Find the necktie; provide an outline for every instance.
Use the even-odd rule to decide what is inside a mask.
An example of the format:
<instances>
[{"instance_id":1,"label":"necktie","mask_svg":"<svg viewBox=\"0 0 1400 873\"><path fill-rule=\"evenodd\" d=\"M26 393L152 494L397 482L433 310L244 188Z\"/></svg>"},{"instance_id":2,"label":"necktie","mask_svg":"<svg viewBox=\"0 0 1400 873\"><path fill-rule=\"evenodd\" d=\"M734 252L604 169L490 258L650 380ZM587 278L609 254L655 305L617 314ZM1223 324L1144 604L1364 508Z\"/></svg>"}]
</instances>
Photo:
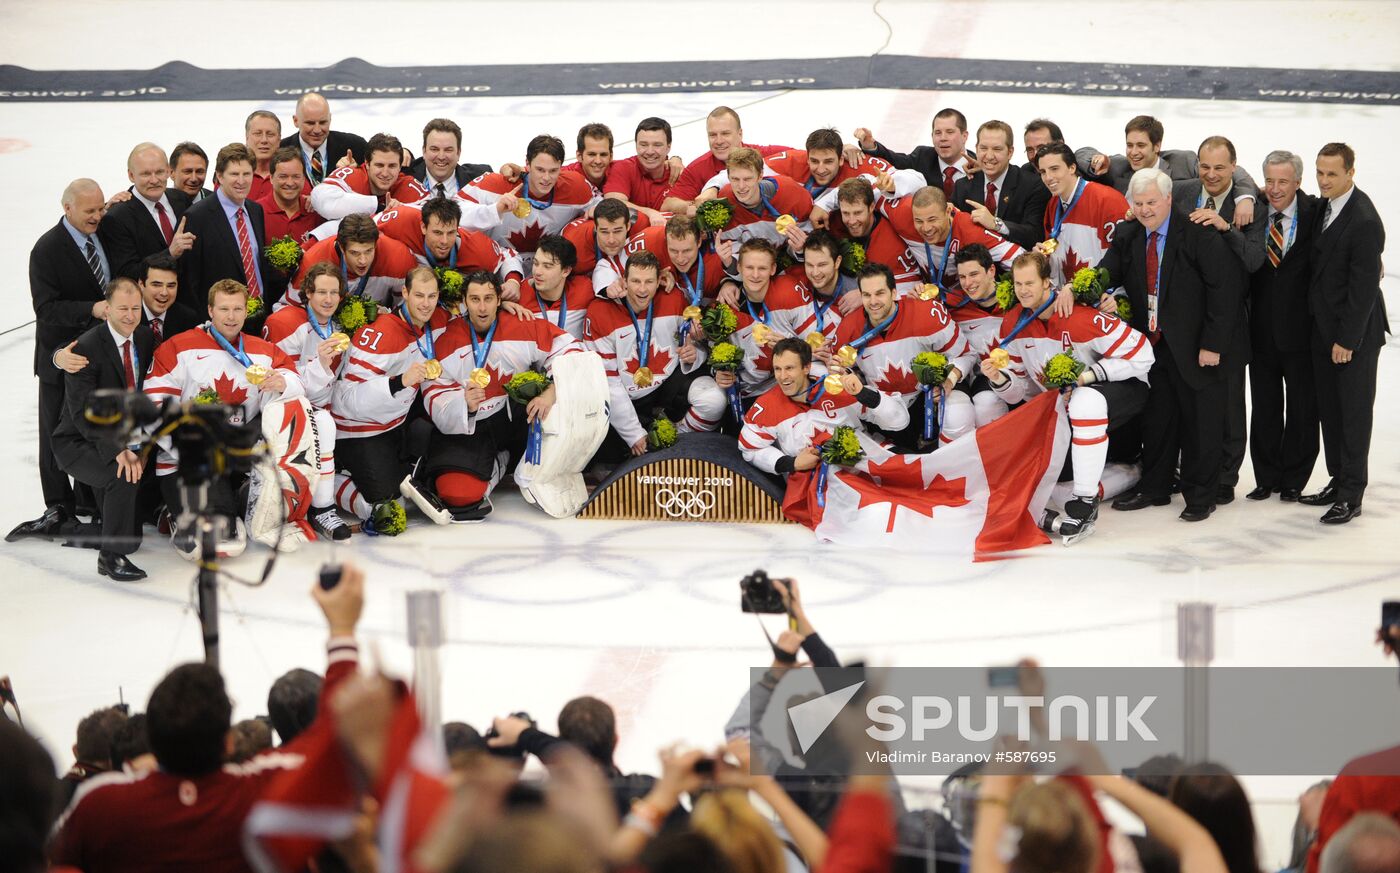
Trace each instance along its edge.
<instances>
[{"instance_id":1,"label":"necktie","mask_svg":"<svg viewBox=\"0 0 1400 873\"><path fill-rule=\"evenodd\" d=\"M985 206L990 213L995 217L997 210L996 184L988 182L986 187Z\"/></svg>"},{"instance_id":2,"label":"necktie","mask_svg":"<svg viewBox=\"0 0 1400 873\"><path fill-rule=\"evenodd\" d=\"M944 170L943 189L946 197L950 202L953 195L955 168L949 167Z\"/></svg>"},{"instance_id":3,"label":"necktie","mask_svg":"<svg viewBox=\"0 0 1400 873\"><path fill-rule=\"evenodd\" d=\"M246 223L244 210L240 208L236 214L236 220L238 241L246 283L252 297L259 298L262 294L259 283L254 254Z\"/></svg>"},{"instance_id":4,"label":"necktie","mask_svg":"<svg viewBox=\"0 0 1400 873\"><path fill-rule=\"evenodd\" d=\"M1266 254L1271 265L1277 269L1284 254L1284 239L1282 231L1283 213L1276 210L1273 214L1266 245Z\"/></svg>"},{"instance_id":5,"label":"necktie","mask_svg":"<svg viewBox=\"0 0 1400 873\"><path fill-rule=\"evenodd\" d=\"M1206 208L1214 211L1218 211L1217 208L1216 201L1214 196L1207 197Z\"/></svg>"},{"instance_id":6,"label":"necktie","mask_svg":"<svg viewBox=\"0 0 1400 873\"><path fill-rule=\"evenodd\" d=\"M157 346L163 341L163 318L158 317L150 320L150 326Z\"/></svg>"},{"instance_id":7,"label":"necktie","mask_svg":"<svg viewBox=\"0 0 1400 873\"><path fill-rule=\"evenodd\" d=\"M162 203L156 202L155 208L159 225L167 246L172 242L173 236L173 228L167 215Z\"/></svg>"},{"instance_id":8,"label":"necktie","mask_svg":"<svg viewBox=\"0 0 1400 873\"><path fill-rule=\"evenodd\" d=\"M437 197L446 197L445 188L444 183L440 182L435 185L434 191Z\"/></svg>"},{"instance_id":9,"label":"necktie","mask_svg":"<svg viewBox=\"0 0 1400 873\"><path fill-rule=\"evenodd\" d=\"M86 241L85 250L86 259L97 283L100 288L105 287L106 281L106 276L99 258L95 244L92 238L88 237Z\"/></svg>"},{"instance_id":10,"label":"necktie","mask_svg":"<svg viewBox=\"0 0 1400 873\"><path fill-rule=\"evenodd\" d=\"M136 388L136 382L131 351L131 340L128 339L122 343L123 351L123 361L127 390L133 390Z\"/></svg>"},{"instance_id":11,"label":"necktie","mask_svg":"<svg viewBox=\"0 0 1400 873\"><path fill-rule=\"evenodd\" d=\"M1324 230L1330 225L1333 207L1332 200L1329 199L1325 208L1324 214L1323 225Z\"/></svg>"},{"instance_id":12,"label":"necktie","mask_svg":"<svg viewBox=\"0 0 1400 873\"><path fill-rule=\"evenodd\" d=\"M323 181L324 171L324 164L318 149L311 154L311 171L313 184L318 184Z\"/></svg>"},{"instance_id":13,"label":"necktie","mask_svg":"<svg viewBox=\"0 0 1400 873\"><path fill-rule=\"evenodd\" d=\"M1148 329L1154 343L1158 335L1158 285L1159 271L1158 242L1159 232L1154 231L1149 234L1146 251L1146 284L1149 302L1148 310L1149 312Z\"/></svg>"}]
</instances>

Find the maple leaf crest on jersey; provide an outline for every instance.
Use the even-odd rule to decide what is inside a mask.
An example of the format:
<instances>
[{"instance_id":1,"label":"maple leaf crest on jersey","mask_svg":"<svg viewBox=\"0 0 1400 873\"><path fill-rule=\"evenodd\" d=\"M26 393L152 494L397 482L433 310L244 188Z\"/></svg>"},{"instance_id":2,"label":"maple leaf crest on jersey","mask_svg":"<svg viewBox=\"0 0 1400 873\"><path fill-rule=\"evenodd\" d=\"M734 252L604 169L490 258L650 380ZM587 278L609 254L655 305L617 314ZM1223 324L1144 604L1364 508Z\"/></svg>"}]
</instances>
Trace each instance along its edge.
<instances>
[{"instance_id":1,"label":"maple leaf crest on jersey","mask_svg":"<svg viewBox=\"0 0 1400 873\"><path fill-rule=\"evenodd\" d=\"M218 395L222 403L229 406L241 406L247 399L247 390L236 386L232 379L224 374L215 379L212 388Z\"/></svg>"},{"instance_id":2,"label":"maple leaf crest on jersey","mask_svg":"<svg viewBox=\"0 0 1400 873\"><path fill-rule=\"evenodd\" d=\"M875 387L882 392L903 395L907 395L919 390L919 383L913 373L908 369L892 361L888 361L879 378L875 383Z\"/></svg>"},{"instance_id":3,"label":"maple leaf crest on jersey","mask_svg":"<svg viewBox=\"0 0 1400 873\"><path fill-rule=\"evenodd\" d=\"M654 374L665 373L672 359L670 352L663 348L659 348L649 343L647 366ZM628 359L625 365L627 372L635 374L641 365L639 356Z\"/></svg>"}]
</instances>

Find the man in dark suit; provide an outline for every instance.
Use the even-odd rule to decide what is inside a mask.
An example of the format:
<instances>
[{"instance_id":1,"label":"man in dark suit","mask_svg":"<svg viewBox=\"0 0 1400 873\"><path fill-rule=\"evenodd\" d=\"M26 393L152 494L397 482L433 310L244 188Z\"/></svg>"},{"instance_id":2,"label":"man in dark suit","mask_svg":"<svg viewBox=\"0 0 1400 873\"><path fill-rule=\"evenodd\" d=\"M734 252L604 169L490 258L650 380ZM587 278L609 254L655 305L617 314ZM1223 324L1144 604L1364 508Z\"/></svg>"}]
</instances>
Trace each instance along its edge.
<instances>
[{"instance_id":1,"label":"man in dark suit","mask_svg":"<svg viewBox=\"0 0 1400 873\"><path fill-rule=\"evenodd\" d=\"M1110 185L1126 195L1129 181L1137 170L1147 167L1159 168L1174 181L1198 179L1198 154L1183 150L1161 150L1165 130L1161 122L1150 116L1136 116L1125 125L1125 155L1106 156L1090 146L1076 151L1076 158L1084 175L1091 180ZM1239 223L1246 226L1253 218L1255 201L1259 194L1257 186L1244 170L1237 167L1232 181L1237 189L1232 195L1239 203L1237 207Z\"/></svg>"},{"instance_id":2,"label":"man in dark suit","mask_svg":"<svg viewBox=\"0 0 1400 873\"><path fill-rule=\"evenodd\" d=\"M293 122L298 132L281 139L280 146L297 148L303 155L307 173L308 190L321 182L338 167L344 165L353 166L362 164L366 158L366 140L352 133L330 130L331 114L328 102L321 94L313 92L302 95L298 100L294 111Z\"/></svg>"},{"instance_id":3,"label":"man in dark suit","mask_svg":"<svg viewBox=\"0 0 1400 873\"><path fill-rule=\"evenodd\" d=\"M1027 174L1011 164L1014 132L1006 122L993 120L980 125L977 134L976 153L980 169L971 176L956 182L952 203L967 212L974 222L1007 238L1027 249L1044 239L1044 214L1050 195L1048 190L1037 174Z\"/></svg>"},{"instance_id":4,"label":"man in dark suit","mask_svg":"<svg viewBox=\"0 0 1400 873\"><path fill-rule=\"evenodd\" d=\"M167 188L169 166L165 153L155 143L138 144L128 156L128 176L132 184L130 198L111 207L101 221L98 232L111 260L113 274L139 280L142 270L142 261L146 256L165 250L173 257L179 258L193 243L193 235L182 229L181 221L191 202L190 197L178 188Z\"/></svg>"},{"instance_id":5,"label":"man in dark suit","mask_svg":"<svg viewBox=\"0 0 1400 873\"><path fill-rule=\"evenodd\" d=\"M1247 325L1248 276L1264 261L1265 221L1253 221L1243 229L1234 225L1236 205L1233 177L1237 169L1237 153L1231 141L1222 136L1212 136L1203 141L1198 150L1198 178L1176 181L1173 186L1173 201L1189 213L1191 221L1219 232L1233 255L1237 269L1230 280L1238 285L1240 306L1237 318L1238 325ZM1222 366L1226 379L1226 421L1222 447L1224 453L1220 488L1216 503L1223 505L1233 501L1240 468L1246 453L1247 437L1244 384L1246 367L1251 357L1249 332L1243 329L1235 331L1233 345Z\"/></svg>"},{"instance_id":6,"label":"man in dark suit","mask_svg":"<svg viewBox=\"0 0 1400 873\"><path fill-rule=\"evenodd\" d=\"M1039 174L1035 164L1035 157L1040 147L1055 142L1063 142L1064 138L1061 128L1054 122L1047 118L1036 118L1026 124L1023 130L1023 141L1026 163L1019 165L1021 169L1035 178L1039 178Z\"/></svg>"},{"instance_id":7,"label":"man in dark suit","mask_svg":"<svg viewBox=\"0 0 1400 873\"><path fill-rule=\"evenodd\" d=\"M437 118L429 121L423 130L423 156L413 161L407 170L430 194L436 196L455 197L458 191L478 176L492 172L495 168L485 164L460 163L462 134L460 127L449 119Z\"/></svg>"},{"instance_id":8,"label":"man in dark suit","mask_svg":"<svg viewBox=\"0 0 1400 873\"><path fill-rule=\"evenodd\" d=\"M952 201L956 183L969 175L969 169L975 162L975 157L966 150L968 135L966 119L962 112L952 108L944 108L935 115L932 127L933 146L919 146L907 154L893 152L874 138L873 132L866 128L859 128L854 132L862 152L887 161L897 169L914 169L923 174L929 185L943 190L947 199Z\"/></svg>"},{"instance_id":9,"label":"man in dark suit","mask_svg":"<svg viewBox=\"0 0 1400 873\"><path fill-rule=\"evenodd\" d=\"M108 305L105 321L84 333L73 350L89 359L89 365L66 376L65 402L61 420L54 434L54 453L63 469L95 490L101 505L102 523L97 572L118 581L136 581L147 576L126 557L140 546L141 528L136 509L137 489L142 477L142 464L133 447L114 442L111 436L92 426L85 414L94 392L101 389L140 391L155 345L149 329L140 325L143 298L135 281L120 276L107 284L105 298Z\"/></svg>"},{"instance_id":10,"label":"man in dark suit","mask_svg":"<svg viewBox=\"0 0 1400 873\"><path fill-rule=\"evenodd\" d=\"M75 495L67 474L58 466L52 451L51 437L60 420L64 402L63 372L56 366L53 356L105 315L107 307L102 290L111 274L110 263L97 231L105 207L101 188L92 179L77 179L66 188L62 197L64 217L35 243L29 261L30 286L36 318L34 372L39 379L39 472L46 510L41 517L14 527L5 538L8 543L29 537L51 539L72 525L76 508Z\"/></svg>"},{"instance_id":11,"label":"man in dark suit","mask_svg":"<svg viewBox=\"0 0 1400 873\"><path fill-rule=\"evenodd\" d=\"M1390 329L1379 285L1385 237L1383 225L1371 199L1354 185L1354 151L1345 143L1330 143L1321 149L1315 163L1320 194L1326 199L1314 244L1309 300L1314 318L1311 345L1326 463L1331 480L1322 491L1299 500L1306 505L1332 505L1320 520L1325 524L1343 524L1360 515L1366 484L1379 351Z\"/></svg>"},{"instance_id":12,"label":"man in dark suit","mask_svg":"<svg viewBox=\"0 0 1400 873\"><path fill-rule=\"evenodd\" d=\"M1252 406L1249 449L1257 487L1246 495L1250 500L1263 500L1277 492L1284 502L1296 502L1311 475L1319 449L1317 399L1309 346L1313 323L1308 304L1312 251L1320 208L1319 199L1299 190L1303 168L1302 159L1289 151L1271 151L1263 165L1266 198L1269 208L1263 221L1262 259L1251 277L1249 314L1252 355L1248 371Z\"/></svg>"},{"instance_id":13,"label":"man in dark suit","mask_svg":"<svg viewBox=\"0 0 1400 873\"><path fill-rule=\"evenodd\" d=\"M207 155L199 145L190 141L180 142L171 152L169 162L171 187L180 190L193 204L214 195L214 190L204 187L209 163Z\"/></svg>"},{"instance_id":14,"label":"man in dark suit","mask_svg":"<svg viewBox=\"0 0 1400 873\"><path fill-rule=\"evenodd\" d=\"M265 306L270 306L285 289L275 283L277 274L262 254L265 241L264 215L260 205L248 199L253 173L253 158L243 143L231 143L219 151L215 166L219 188L215 195L192 206L185 216L185 228L195 236L193 245L179 260L180 302L195 311L201 311L209 288L220 279L233 279L246 285L253 296L262 298Z\"/></svg>"},{"instance_id":15,"label":"man in dark suit","mask_svg":"<svg viewBox=\"0 0 1400 873\"><path fill-rule=\"evenodd\" d=\"M143 303L141 323L151 329L156 347L167 338L202 324L206 319L197 312L177 302L179 287L177 263L167 253L161 252L147 257L143 263L143 272L139 282Z\"/></svg>"},{"instance_id":16,"label":"man in dark suit","mask_svg":"<svg viewBox=\"0 0 1400 873\"><path fill-rule=\"evenodd\" d=\"M1244 327L1238 323L1241 289L1234 280L1234 263L1219 232L1192 222L1184 209L1173 210L1170 178L1160 170L1149 168L1138 171L1128 189L1135 220L1119 223L1110 248L1098 265L1109 272L1112 284L1125 287L1132 309L1131 325L1154 341L1155 360L1149 375L1151 389L1144 417L1143 474L1136 491L1114 501L1114 509L1133 510L1170 503L1173 477L1179 455L1181 488L1187 506L1180 516L1184 521L1203 521L1214 511L1220 478L1225 393L1223 367L1232 351L1232 334Z\"/></svg>"}]
</instances>

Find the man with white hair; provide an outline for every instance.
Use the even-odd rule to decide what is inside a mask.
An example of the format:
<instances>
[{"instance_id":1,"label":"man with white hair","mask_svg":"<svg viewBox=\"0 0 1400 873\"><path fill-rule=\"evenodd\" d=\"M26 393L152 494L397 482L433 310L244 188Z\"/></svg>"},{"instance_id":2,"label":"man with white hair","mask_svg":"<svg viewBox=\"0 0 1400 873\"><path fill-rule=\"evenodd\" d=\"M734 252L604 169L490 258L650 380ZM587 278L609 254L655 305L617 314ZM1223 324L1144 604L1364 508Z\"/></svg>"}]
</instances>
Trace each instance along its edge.
<instances>
[{"instance_id":1,"label":"man with white hair","mask_svg":"<svg viewBox=\"0 0 1400 873\"><path fill-rule=\"evenodd\" d=\"M1322 851L1318 869L1319 873L1386 873L1400 869L1400 824L1380 813L1370 812L1355 816L1345 827L1341 828Z\"/></svg>"},{"instance_id":2,"label":"man with white hair","mask_svg":"<svg viewBox=\"0 0 1400 873\"><path fill-rule=\"evenodd\" d=\"M108 307L103 290L113 275L110 260L97 232L106 205L101 188L93 179L81 178L69 183L62 196L63 218L39 238L31 252L28 271L36 320L34 370L39 379L39 475L47 511L38 518L18 525L6 537L7 543L26 538L52 539L72 525L76 509L75 493L66 473L58 467L50 439L60 420L65 397L63 372L54 363L53 356L106 316Z\"/></svg>"},{"instance_id":3,"label":"man with white hair","mask_svg":"<svg viewBox=\"0 0 1400 873\"><path fill-rule=\"evenodd\" d=\"M298 131L280 140L280 146L299 148L305 162L308 190L321 183L340 166L354 166L363 163L366 157L366 140L352 133L331 130L331 111L325 96L315 92L307 92L297 100L292 122Z\"/></svg>"},{"instance_id":4,"label":"man with white hair","mask_svg":"<svg viewBox=\"0 0 1400 873\"><path fill-rule=\"evenodd\" d=\"M1123 286L1132 307L1131 326L1152 340L1155 358L1149 374L1150 393L1144 416L1143 474L1136 491L1114 501L1113 508L1128 511L1170 503L1174 476L1180 456L1180 488L1187 505L1180 518L1194 522L1209 518L1216 506L1222 464L1225 394L1222 359L1234 352L1234 332L1245 328L1239 321L1241 289L1232 279L1237 268L1218 231L1192 222L1185 211L1173 208L1171 179L1165 172L1151 167L1136 171L1127 190L1135 219L1119 224L1099 267L1108 270L1111 286Z\"/></svg>"},{"instance_id":5,"label":"man with white hair","mask_svg":"<svg viewBox=\"0 0 1400 873\"><path fill-rule=\"evenodd\" d=\"M184 229L182 219L192 200L180 189L167 187L170 171L165 152L155 143L144 142L135 146L128 155L127 166L131 197L112 206L102 218L98 228L98 235L111 261L113 275L139 280L143 274L142 261L148 256L163 250L178 259L193 243L193 235Z\"/></svg>"}]
</instances>

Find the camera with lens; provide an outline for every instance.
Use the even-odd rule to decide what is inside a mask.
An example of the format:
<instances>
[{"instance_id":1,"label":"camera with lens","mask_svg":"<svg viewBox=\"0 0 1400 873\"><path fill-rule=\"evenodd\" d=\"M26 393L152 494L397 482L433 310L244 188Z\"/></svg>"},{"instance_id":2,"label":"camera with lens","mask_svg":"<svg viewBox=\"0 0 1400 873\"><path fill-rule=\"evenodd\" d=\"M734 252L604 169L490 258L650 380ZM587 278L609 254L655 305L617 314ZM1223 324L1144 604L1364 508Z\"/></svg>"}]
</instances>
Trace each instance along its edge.
<instances>
[{"instance_id":1,"label":"camera with lens","mask_svg":"<svg viewBox=\"0 0 1400 873\"><path fill-rule=\"evenodd\" d=\"M781 596L766 571L759 568L740 580L741 596L741 608L743 612L765 614L782 614L787 612Z\"/></svg>"},{"instance_id":2,"label":"camera with lens","mask_svg":"<svg viewBox=\"0 0 1400 873\"><path fill-rule=\"evenodd\" d=\"M256 428L239 420L237 409L220 403L180 402L171 398L159 405L147 394L120 389L99 389L93 393L85 413L85 419L99 431L101 440L116 449L131 443L133 434L141 427L158 437L168 435L179 459L178 475L184 484L205 484L218 476L230 473L246 473L251 469L253 448L259 436Z\"/></svg>"}]
</instances>

